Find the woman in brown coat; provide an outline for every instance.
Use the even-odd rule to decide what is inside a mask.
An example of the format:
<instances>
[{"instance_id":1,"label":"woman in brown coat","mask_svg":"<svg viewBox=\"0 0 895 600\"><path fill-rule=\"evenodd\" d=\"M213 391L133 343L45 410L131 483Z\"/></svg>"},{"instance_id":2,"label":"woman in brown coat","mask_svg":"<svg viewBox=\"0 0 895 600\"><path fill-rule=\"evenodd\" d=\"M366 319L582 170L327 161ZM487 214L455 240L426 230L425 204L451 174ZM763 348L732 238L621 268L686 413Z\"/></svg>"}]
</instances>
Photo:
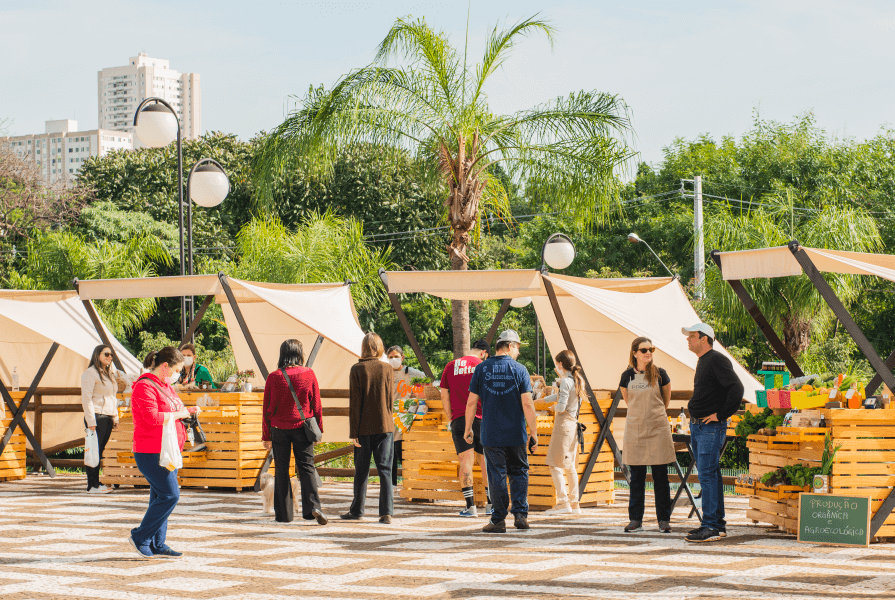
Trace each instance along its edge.
<instances>
[{"instance_id":1,"label":"woman in brown coat","mask_svg":"<svg viewBox=\"0 0 895 600\"><path fill-rule=\"evenodd\" d=\"M670 380L666 372L654 364L653 357L656 350L649 338L639 337L633 341L629 357L629 368L621 375L620 388L627 407L627 413L622 457L625 464L629 466L631 474L629 502L629 525L624 528L625 532L641 531L644 511L646 468L650 465L654 483L655 503L659 531L669 533L671 504L667 465L675 460L675 452L666 410L670 401L671 391Z\"/></svg>"},{"instance_id":2,"label":"woman in brown coat","mask_svg":"<svg viewBox=\"0 0 895 600\"><path fill-rule=\"evenodd\" d=\"M358 520L363 518L371 455L375 462L380 480L379 515L381 523L391 523L393 511L393 487L392 478L394 422L392 416L392 398L393 370L390 364L382 360L384 346L380 336L371 332L363 338L360 361L351 368L349 376L349 435L355 447L354 452L355 475L354 482L354 499L348 512L340 517L347 520Z\"/></svg>"}]
</instances>

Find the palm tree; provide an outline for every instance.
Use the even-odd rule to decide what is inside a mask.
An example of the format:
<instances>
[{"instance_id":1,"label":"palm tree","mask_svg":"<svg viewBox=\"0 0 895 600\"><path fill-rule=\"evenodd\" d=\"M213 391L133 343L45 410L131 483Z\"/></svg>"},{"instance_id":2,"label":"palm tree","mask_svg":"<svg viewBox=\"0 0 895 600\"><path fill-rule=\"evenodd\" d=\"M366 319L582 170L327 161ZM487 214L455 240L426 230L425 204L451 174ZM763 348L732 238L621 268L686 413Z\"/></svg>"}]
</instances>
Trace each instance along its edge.
<instances>
[{"instance_id":1,"label":"palm tree","mask_svg":"<svg viewBox=\"0 0 895 600\"><path fill-rule=\"evenodd\" d=\"M234 272L236 277L247 280L277 283L313 283L351 280L356 283L352 287L352 297L358 309L369 309L381 302L384 296L378 275L379 268L389 269L394 267L389 257L390 249L378 250L365 243L362 225L353 219L340 217L328 212L321 214L311 212L294 232L290 232L278 219L254 219L241 230L237 238L237 245L240 261Z\"/></svg>"},{"instance_id":2,"label":"palm tree","mask_svg":"<svg viewBox=\"0 0 895 600\"><path fill-rule=\"evenodd\" d=\"M728 251L783 246L793 239L808 247L864 252L877 251L883 246L875 220L864 210L848 206L829 205L822 208L795 208L790 198L777 206L738 213L723 205L707 214L705 230L707 247ZM800 276L749 280L742 282L776 331L782 331L784 345L797 358L811 343L812 334L826 329L833 318L833 314L807 278ZM712 309L725 328L734 335L748 333L754 329L754 323L717 269L708 269L706 275L707 294L712 303ZM826 280L846 306L858 298L863 287L858 276L839 274L826 274Z\"/></svg>"},{"instance_id":3,"label":"palm tree","mask_svg":"<svg viewBox=\"0 0 895 600\"><path fill-rule=\"evenodd\" d=\"M252 165L260 203L270 208L275 200L276 184L289 169L301 168L316 176L328 176L339 153L354 144L374 144L382 153L407 152L418 158L423 182L439 186L445 195L445 218L453 233L447 248L453 270L466 270L469 260L467 250L483 213L506 217L510 215L508 196L494 172L499 165L517 182L537 182L539 190L560 210L574 215L581 225L605 219L613 208L619 185L614 172L633 155L624 138L630 130L627 107L619 97L594 91L581 91L511 115L495 114L489 109L485 86L522 38L541 32L553 43L555 29L547 22L532 16L504 30L492 29L480 64L468 66L466 46L462 53L451 45L445 33L432 30L423 20L398 19L381 43L373 63L341 78L330 91L312 89L297 108L266 139ZM454 356L460 356L469 346L468 302L452 301Z\"/></svg>"},{"instance_id":4,"label":"palm tree","mask_svg":"<svg viewBox=\"0 0 895 600\"><path fill-rule=\"evenodd\" d=\"M41 233L29 242L24 267L21 271L12 271L4 284L8 288L59 290L71 289L73 280L133 278L157 276L156 265L170 266L173 262L171 254L162 240L152 235L137 235L124 242L105 240L89 242L75 232L69 231ZM97 308L104 322L117 337L137 329L155 312L157 304L154 298L97 301Z\"/></svg>"}]
</instances>

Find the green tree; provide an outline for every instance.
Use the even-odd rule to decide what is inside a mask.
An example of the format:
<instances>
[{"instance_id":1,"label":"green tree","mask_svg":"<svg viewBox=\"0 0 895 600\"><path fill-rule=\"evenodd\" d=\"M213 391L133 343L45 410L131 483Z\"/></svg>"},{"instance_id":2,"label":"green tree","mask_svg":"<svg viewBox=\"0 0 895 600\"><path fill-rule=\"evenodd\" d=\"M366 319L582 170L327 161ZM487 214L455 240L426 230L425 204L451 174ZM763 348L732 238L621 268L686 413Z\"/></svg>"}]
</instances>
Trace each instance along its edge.
<instances>
[{"instance_id":1,"label":"green tree","mask_svg":"<svg viewBox=\"0 0 895 600\"><path fill-rule=\"evenodd\" d=\"M423 20L398 19L380 45L374 63L342 77L330 91L312 90L293 113L268 137L256 159L254 175L261 201L270 207L277 196L273 184L289 169L302 168L315 175L331 175L334 162L344 149L361 142L376 145L386 155L406 150L419 158L420 180L443 189L445 217L453 235L447 249L453 270L465 270L469 263L467 248L480 222L481 212L509 216L509 196L494 168L500 164L513 181L537 181L559 208L576 216L580 222L591 223L608 217L619 187L614 172L632 154L622 138L630 130L626 106L617 96L591 91L582 91L512 115L493 114L487 103L486 84L523 37L542 32L552 41L554 32L550 23L530 17L501 32L496 26L488 38L482 61L471 68L466 61L468 47L459 52L442 32L433 31ZM468 302L452 301L453 355L465 353L470 343Z\"/></svg>"}]
</instances>

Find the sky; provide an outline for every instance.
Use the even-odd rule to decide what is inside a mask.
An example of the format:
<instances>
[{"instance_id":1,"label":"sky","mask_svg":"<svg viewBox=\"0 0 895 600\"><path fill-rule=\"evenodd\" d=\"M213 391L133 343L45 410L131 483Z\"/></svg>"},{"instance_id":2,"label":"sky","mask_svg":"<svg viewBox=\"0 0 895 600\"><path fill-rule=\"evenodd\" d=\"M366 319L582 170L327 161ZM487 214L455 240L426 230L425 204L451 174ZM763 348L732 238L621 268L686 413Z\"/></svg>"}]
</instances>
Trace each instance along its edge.
<instances>
[{"instance_id":1,"label":"sky","mask_svg":"<svg viewBox=\"0 0 895 600\"><path fill-rule=\"evenodd\" d=\"M620 95L630 107L635 137L632 142L642 160L656 166L674 138L740 136L751 128L755 116L787 122L810 110L825 131L840 138L866 139L895 124L895 2L808 0L613 2L534 2L527 0L476 2L293 2L252 1L174 2L0 0L0 119L12 120L7 129L11 135L42 133L46 119L77 119L81 131L97 127L97 71L122 64L140 52L170 61L172 69L201 75L202 130L232 133L245 140L278 124L312 84L330 87L342 74L371 62L376 48L396 18L411 15L446 33L462 48L468 24L469 63L478 62L489 30L538 14L558 29L553 49L542 35L524 40L486 89L492 111L508 113L584 89Z\"/></svg>"}]
</instances>

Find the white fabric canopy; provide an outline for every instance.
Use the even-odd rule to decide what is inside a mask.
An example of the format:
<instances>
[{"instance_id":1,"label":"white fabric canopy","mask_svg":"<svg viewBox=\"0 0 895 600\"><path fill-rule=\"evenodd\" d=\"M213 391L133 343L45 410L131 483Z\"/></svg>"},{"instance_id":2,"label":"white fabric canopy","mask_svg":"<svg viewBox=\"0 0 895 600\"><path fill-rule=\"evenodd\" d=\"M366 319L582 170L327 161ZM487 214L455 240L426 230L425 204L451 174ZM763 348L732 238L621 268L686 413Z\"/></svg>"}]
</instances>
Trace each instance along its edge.
<instances>
[{"instance_id":1,"label":"white fabric canopy","mask_svg":"<svg viewBox=\"0 0 895 600\"><path fill-rule=\"evenodd\" d=\"M31 384L53 343L58 342L60 346L40 383L39 387L56 387L79 388L81 376L86 369L95 347L103 343L81 301L76 297L55 301L9 300L15 294L0 294L0 374L4 385L10 385L13 368L18 372L21 390L26 390ZM51 447L81 438L85 435L82 415L73 413L44 413L42 425L42 443L44 447ZM105 330L126 372L139 374L141 363L121 345L113 335ZM81 402L79 397L43 397L46 404ZM29 416L28 421L33 430L33 420Z\"/></svg>"},{"instance_id":2,"label":"white fabric canopy","mask_svg":"<svg viewBox=\"0 0 895 600\"><path fill-rule=\"evenodd\" d=\"M686 337L681 333L681 328L701 321L676 279L650 292L632 293L603 289L578 283L570 278L559 278L550 276L549 281L569 294L557 298L583 367L592 386L603 389L615 389L618 385L621 373L627 368L630 345L634 338L642 336L648 337L658 350L655 356L656 364L667 370L672 380L672 388L678 390L692 390L695 370L698 358L687 347ZM534 302L548 345L554 355L566 347L548 298L535 298ZM731 358L734 369L744 386L744 399L754 402L754 391L764 388L716 341L713 348Z\"/></svg>"},{"instance_id":3,"label":"white fabric canopy","mask_svg":"<svg viewBox=\"0 0 895 600\"><path fill-rule=\"evenodd\" d=\"M755 278L768 278L801 275L803 271L799 263L788 247L777 247L719 253L724 280L739 280ZM889 255L800 247L798 251L805 252L819 270L823 272L864 275L874 275L895 282L895 256Z\"/></svg>"}]
</instances>

